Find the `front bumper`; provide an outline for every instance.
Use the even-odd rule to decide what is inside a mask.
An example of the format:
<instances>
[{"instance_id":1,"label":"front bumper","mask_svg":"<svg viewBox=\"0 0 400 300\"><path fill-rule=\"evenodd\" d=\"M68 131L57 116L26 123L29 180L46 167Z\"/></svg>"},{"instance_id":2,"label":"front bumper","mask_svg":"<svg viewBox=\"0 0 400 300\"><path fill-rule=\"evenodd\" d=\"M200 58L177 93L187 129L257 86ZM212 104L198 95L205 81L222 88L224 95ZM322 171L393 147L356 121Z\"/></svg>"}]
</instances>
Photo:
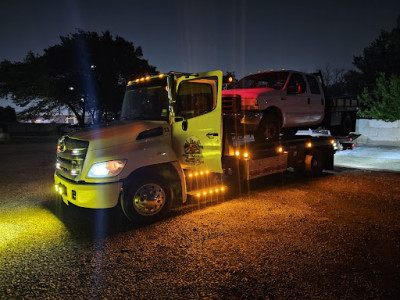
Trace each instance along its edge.
<instances>
[{"instance_id":1,"label":"front bumper","mask_svg":"<svg viewBox=\"0 0 400 300\"><path fill-rule=\"evenodd\" d=\"M71 203L79 207L99 209L104 208L110 208L117 205L122 186L122 182L107 183L101 184L74 183L63 178L55 174L54 177L57 195L67 204Z\"/></svg>"}]
</instances>

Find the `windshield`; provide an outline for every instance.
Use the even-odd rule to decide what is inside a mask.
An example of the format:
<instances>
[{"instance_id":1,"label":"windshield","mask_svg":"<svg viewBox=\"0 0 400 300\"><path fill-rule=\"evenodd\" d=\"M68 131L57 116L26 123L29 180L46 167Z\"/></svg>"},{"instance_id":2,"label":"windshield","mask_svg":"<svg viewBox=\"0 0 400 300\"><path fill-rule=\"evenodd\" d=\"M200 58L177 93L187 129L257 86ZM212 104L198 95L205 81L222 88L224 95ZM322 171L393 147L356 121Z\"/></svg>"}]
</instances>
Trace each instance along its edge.
<instances>
[{"instance_id":1,"label":"windshield","mask_svg":"<svg viewBox=\"0 0 400 300\"><path fill-rule=\"evenodd\" d=\"M262 73L248 76L241 79L237 84L237 88L264 88L266 87L276 89L282 89L285 83L288 76L288 72L271 72L269 73Z\"/></svg>"},{"instance_id":2,"label":"windshield","mask_svg":"<svg viewBox=\"0 0 400 300\"><path fill-rule=\"evenodd\" d=\"M148 82L136 84L127 87L123 102L120 120L168 120L168 109L169 103L168 99L167 84L166 78L153 80Z\"/></svg>"}]
</instances>

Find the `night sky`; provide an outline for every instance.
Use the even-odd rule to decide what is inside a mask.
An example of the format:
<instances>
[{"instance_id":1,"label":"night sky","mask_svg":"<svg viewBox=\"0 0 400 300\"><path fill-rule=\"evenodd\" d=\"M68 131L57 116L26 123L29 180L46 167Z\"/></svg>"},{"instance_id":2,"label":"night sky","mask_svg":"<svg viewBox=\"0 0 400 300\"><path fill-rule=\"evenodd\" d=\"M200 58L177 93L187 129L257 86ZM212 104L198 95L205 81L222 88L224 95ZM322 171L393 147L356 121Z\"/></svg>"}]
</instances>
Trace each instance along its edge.
<instances>
[{"instance_id":1,"label":"night sky","mask_svg":"<svg viewBox=\"0 0 400 300\"><path fill-rule=\"evenodd\" d=\"M60 43L59 36L75 32L77 28L100 33L108 30L114 35L118 35L142 48L145 58L161 72L175 71L188 72L195 72L219 69L223 71L235 71L238 78L250 73L264 70L285 68L311 72L328 64L333 68L352 69L353 55L360 55L363 49L379 36L381 30L391 30L396 24L396 19L400 14L400 0L340 1L275 1L241 0L237 1L217 0L121 1L84 0L68 1L59 0L47 1L22 1L0 0L0 60L21 61L29 50L41 54L44 48Z\"/></svg>"}]
</instances>

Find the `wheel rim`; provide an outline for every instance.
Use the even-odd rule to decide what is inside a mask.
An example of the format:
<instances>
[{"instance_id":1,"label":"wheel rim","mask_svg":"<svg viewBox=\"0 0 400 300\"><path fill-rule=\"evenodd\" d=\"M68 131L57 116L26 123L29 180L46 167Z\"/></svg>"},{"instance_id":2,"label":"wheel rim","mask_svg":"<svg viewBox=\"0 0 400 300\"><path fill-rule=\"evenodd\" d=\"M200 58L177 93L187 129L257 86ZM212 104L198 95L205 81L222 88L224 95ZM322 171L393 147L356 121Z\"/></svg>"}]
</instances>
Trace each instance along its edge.
<instances>
[{"instance_id":1,"label":"wheel rim","mask_svg":"<svg viewBox=\"0 0 400 300\"><path fill-rule=\"evenodd\" d=\"M149 183L142 186L137 190L134 196L133 201L133 205L135 210L141 215L145 216L149 216L154 215L160 212L164 206L166 201L166 194L164 190L160 185L154 184Z\"/></svg>"},{"instance_id":2,"label":"wheel rim","mask_svg":"<svg viewBox=\"0 0 400 300\"><path fill-rule=\"evenodd\" d=\"M266 123L264 129L264 136L266 139L270 139L275 138L275 137L277 134L277 129L275 125L276 124L270 123Z\"/></svg>"}]
</instances>

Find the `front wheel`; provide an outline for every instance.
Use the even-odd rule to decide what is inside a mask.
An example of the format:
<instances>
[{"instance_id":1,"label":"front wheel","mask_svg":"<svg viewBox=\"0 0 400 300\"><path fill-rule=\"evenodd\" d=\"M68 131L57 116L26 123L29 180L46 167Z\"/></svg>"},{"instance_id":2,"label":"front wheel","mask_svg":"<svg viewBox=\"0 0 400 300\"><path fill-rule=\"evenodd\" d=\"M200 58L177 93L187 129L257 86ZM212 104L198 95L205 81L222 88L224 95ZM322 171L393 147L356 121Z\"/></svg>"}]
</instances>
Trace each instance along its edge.
<instances>
[{"instance_id":1,"label":"front wheel","mask_svg":"<svg viewBox=\"0 0 400 300\"><path fill-rule=\"evenodd\" d=\"M172 190L162 178L157 176L148 177L146 176L136 180L132 178L127 181L121 200L121 206L124 213L128 219L135 223L151 223L157 221L169 211L172 205Z\"/></svg>"},{"instance_id":2,"label":"front wheel","mask_svg":"<svg viewBox=\"0 0 400 300\"><path fill-rule=\"evenodd\" d=\"M258 142L262 142L266 140L271 141L276 141L279 139L280 133L280 121L278 117L275 115L270 113L265 115L264 115L254 135L256 141Z\"/></svg>"}]
</instances>

